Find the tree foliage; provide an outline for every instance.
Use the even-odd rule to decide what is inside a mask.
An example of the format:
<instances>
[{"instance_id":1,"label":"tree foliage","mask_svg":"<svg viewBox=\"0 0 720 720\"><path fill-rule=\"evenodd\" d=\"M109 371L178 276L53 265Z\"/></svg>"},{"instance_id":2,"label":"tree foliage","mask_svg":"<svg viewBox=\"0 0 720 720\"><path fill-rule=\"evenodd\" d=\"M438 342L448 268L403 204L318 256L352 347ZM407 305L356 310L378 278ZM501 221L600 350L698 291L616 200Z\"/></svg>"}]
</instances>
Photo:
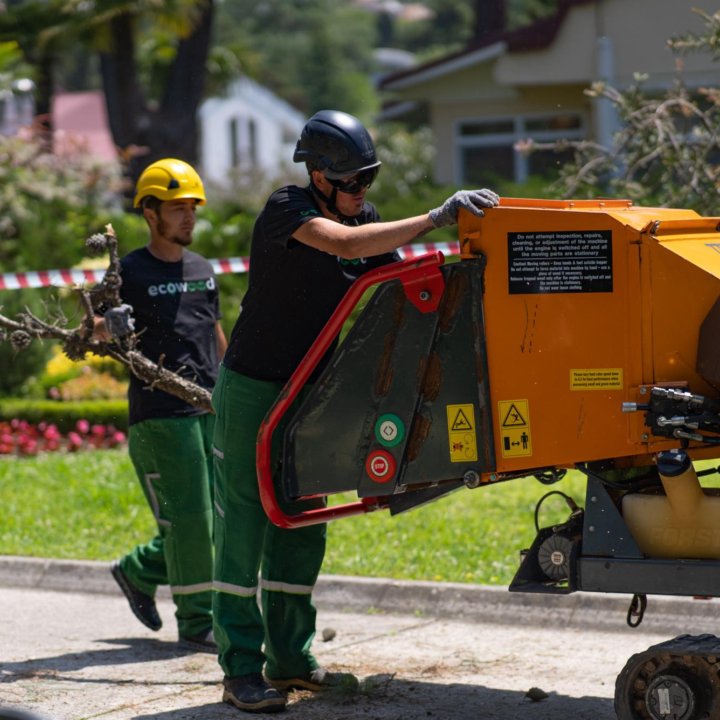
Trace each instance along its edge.
<instances>
[{"instance_id":1,"label":"tree foliage","mask_svg":"<svg viewBox=\"0 0 720 720\"><path fill-rule=\"evenodd\" d=\"M633 85L624 91L598 82L586 92L589 96L612 104L618 115L621 128L615 135L610 148L591 141L568 142L551 145L524 143L518 149L526 150L572 147L575 152L574 161L562 167L558 188L565 197L590 197L601 195L628 198L640 204L691 208L702 214L716 215L720 175L720 92L715 86L691 91L684 85L681 72L674 86L660 96L644 91L645 76L637 76ZM720 11L712 15L698 11L705 20L705 32L669 39L669 45L678 55L699 51L712 52L715 58L720 56Z\"/></svg>"},{"instance_id":2,"label":"tree foliage","mask_svg":"<svg viewBox=\"0 0 720 720\"><path fill-rule=\"evenodd\" d=\"M560 0L507 0L507 24L510 29L526 26L557 11ZM482 4L482 0L477 0L476 6L480 7Z\"/></svg>"},{"instance_id":3,"label":"tree foliage","mask_svg":"<svg viewBox=\"0 0 720 720\"><path fill-rule=\"evenodd\" d=\"M222 47L242 48L243 71L269 87L308 115L321 108L338 107L369 121L379 104L372 85L373 74L378 71L372 54L376 47L391 47L416 53L421 60L459 50L472 41L477 27L496 22L496 18L487 16L489 3L485 0L425 0L431 16L424 20L408 19L389 11L382 13L368 12L349 0L250 0L225 0L217 6L216 43ZM559 0L508 0L507 21L509 27L526 24L553 11Z\"/></svg>"},{"instance_id":4,"label":"tree foliage","mask_svg":"<svg viewBox=\"0 0 720 720\"><path fill-rule=\"evenodd\" d=\"M38 87L38 110L49 118L50 100L55 90L55 73L59 58L80 46L97 53L113 140L128 164L130 177L133 181L147 163L162 156L177 156L194 163L197 152L197 109L204 93L207 61L209 57L214 0L26 0L22 3L12 2L0 16L0 39L17 39L27 61L35 67Z\"/></svg>"},{"instance_id":5,"label":"tree foliage","mask_svg":"<svg viewBox=\"0 0 720 720\"><path fill-rule=\"evenodd\" d=\"M116 193L120 186L120 179L116 168L95 158L80 146L66 146L56 153L46 153L39 139L28 132L16 137L0 137L0 266L17 270L36 269L40 257L45 267L67 267L73 265L82 258L82 248L78 242L90 227L97 226L116 203Z\"/></svg>"},{"instance_id":6,"label":"tree foliage","mask_svg":"<svg viewBox=\"0 0 720 720\"><path fill-rule=\"evenodd\" d=\"M369 193L369 198L378 208L384 221L416 215L427 211L444 200L448 192L447 188L438 188L432 183L433 165L435 153L431 130L426 127L413 131L409 131L400 125L385 124L380 129L376 139L378 158L382 163L381 170Z\"/></svg>"},{"instance_id":7,"label":"tree foliage","mask_svg":"<svg viewBox=\"0 0 720 720\"><path fill-rule=\"evenodd\" d=\"M70 268L81 259L83 252L81 240L90 228L101 226L113 204L120 183L117 169L97 161L80 147L68 148L61 154L47 153L40 138L28 134L18 137L0 137L0 271L24 271L42 268ZM0 395L13 392L45 362L47 351L36 343L19 358L11 346L0 343ZM1 300L3 312L13 314L27 311L46 315L50 310L45 300L34 290L4 292Z\"/></svg>"},{"instance_id":8,"label":"tree foliage","mask_svg":"<svg viewBox=\"0 0 720 720\"><path fill-rule=\"evenodd\" d=\"M309 115L322 108L338 107L369 120L377 106L371 80L373 69L372 51L376 43L375 17L346 1L330 0L315 0L311 3L301 0L231 0L219 4L215 38L219 45L230 47L241 45L250 61L243 70Z\"/></svg>"},{"instance_id":9,"label":"tree foliage","mask_svg":"<svg viewBox=\"0 0 720 720\"><path fill-rule=\"evenodd\" d=\"M421 21L394 18L388 14L381 16L378 23L383 44L415 52L424 61L456 51L483 40L488 35L525 26L556 11L558 6L558 0L427 0L426 4L432 12L431 17Z\"/></svg>"},{"instance_id":10,"label":"tree foliage","mask_svg":"<svg viewBox=\"0 0 720 720\"><path fill-rule=\"evenodd\" d=\"M422 60L428 59L461 49L472 40L474 28L474 5L479 4L461 0L430 0L427 4L432 11L432 17L421 21L405 21L399 18L393 22L394 30L392 38L395 45L415 53Z\"/></svg>"}]
</instances>

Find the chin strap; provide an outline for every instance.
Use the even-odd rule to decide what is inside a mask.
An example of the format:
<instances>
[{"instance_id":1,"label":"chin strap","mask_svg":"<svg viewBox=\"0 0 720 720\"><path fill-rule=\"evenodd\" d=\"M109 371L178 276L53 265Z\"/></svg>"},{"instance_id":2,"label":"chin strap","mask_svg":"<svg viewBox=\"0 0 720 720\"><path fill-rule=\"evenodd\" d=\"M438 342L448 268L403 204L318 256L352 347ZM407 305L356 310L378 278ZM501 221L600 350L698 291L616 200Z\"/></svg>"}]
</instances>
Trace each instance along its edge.
<instances>
[{"instance_id":1,"label":"chin strap","mask_svg":"<svg viewBox=\"0 0 720 720\"><path fill-rule=\"evenodd\" d=\"M330 196L326 196L315 184L311 179L310 181L310 185L313 191L324 203L329 211L337 217L342 223L349 222L353 222L357 225L357 219L350 216L345 215L339 211L336 205L337 194L338 190L334 187Z\"/></svg>"}]
</instances>

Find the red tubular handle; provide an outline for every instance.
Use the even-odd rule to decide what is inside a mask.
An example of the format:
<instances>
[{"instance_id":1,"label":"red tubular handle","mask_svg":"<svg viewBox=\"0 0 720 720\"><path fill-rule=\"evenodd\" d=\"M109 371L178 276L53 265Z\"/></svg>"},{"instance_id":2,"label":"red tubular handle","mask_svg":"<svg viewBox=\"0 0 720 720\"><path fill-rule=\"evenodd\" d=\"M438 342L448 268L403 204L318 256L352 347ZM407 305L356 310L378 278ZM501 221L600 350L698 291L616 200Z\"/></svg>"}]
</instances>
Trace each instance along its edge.
<instances>
[{"instance_id":1,"label":"red tubular handle","mask_svg":"<svg viewBox=\"0 0 720 720\"><path fill-rule=\"evenodd\" d=\"M371 512L389 506L386 498L367 497L351 503L302 511L298 514L288 515L282 510L275 492L271 468L272 436L279 423L341 330L346 320L367 289L373 285L396 279L400 279L411 301L418 307L424 302L427 306L424 312L436 309L444 286L444 281L439 269L445 260L442 252L434 252L416 258L390 264L364 274L353 283L343 298L266 415L259 429L256 447L256 461L260 498L267 516L275 525L285 528L293 528L316 524L339 518Z\"/></svg>"}]
</instances>

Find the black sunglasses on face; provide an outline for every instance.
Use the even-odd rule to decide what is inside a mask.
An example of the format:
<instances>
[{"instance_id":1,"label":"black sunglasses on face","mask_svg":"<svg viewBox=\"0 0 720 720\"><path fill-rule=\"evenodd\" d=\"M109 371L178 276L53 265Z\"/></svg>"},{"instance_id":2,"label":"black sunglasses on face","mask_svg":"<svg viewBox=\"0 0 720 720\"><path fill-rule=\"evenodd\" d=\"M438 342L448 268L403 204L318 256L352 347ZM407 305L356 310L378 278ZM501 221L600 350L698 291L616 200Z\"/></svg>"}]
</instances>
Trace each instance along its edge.
<instances>
[{"instance_id":1,"label":"black sunglasses on face","mask_svg":"<svg viewBox=\"0 0 720 720\"><path fill-rule=\"evenodd\" d=\"M331 185L343 193L352 194L360 192L362 189L370 187L378 174L379 167L374 167L360 172L348 178L336 179L326 178Z\"/></svg>"}]
</instances>

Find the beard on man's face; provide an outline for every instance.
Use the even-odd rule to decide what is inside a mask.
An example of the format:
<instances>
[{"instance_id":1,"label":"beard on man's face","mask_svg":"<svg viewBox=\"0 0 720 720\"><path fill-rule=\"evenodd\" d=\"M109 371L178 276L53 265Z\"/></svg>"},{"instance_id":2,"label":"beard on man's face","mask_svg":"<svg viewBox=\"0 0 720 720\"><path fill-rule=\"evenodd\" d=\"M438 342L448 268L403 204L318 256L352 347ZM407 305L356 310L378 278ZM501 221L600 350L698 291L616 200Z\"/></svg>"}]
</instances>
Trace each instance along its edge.
<instances>
[{"instance_id":1,"label":"beard on man's face","mask_svg":"<svg viewBox=\"0 0 720 720\"><path fill-rule=\"evenodd\" d=\"M186 234L178 235L179 234L172 235L168 235L166 225L162 219L163 218L158 217L157 228L158 234L166 238L169 242L183 246L189 246L192 242L192 227Z\"/></svg>"}]
</instances>

